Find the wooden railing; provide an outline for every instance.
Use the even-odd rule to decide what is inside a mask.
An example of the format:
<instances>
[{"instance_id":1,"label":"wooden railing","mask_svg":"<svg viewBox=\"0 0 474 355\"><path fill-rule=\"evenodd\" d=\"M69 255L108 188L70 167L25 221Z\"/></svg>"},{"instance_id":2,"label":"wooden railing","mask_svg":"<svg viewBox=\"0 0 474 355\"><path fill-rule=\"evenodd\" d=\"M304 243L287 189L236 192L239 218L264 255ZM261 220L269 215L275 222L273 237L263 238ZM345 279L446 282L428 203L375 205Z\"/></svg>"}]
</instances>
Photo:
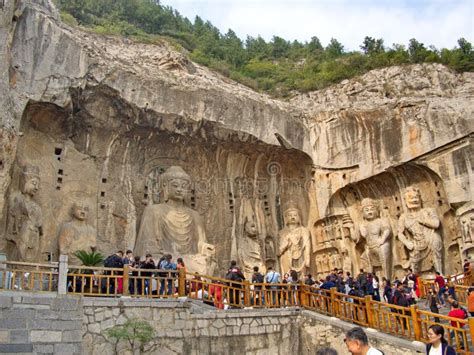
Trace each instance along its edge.
<instances>
[{"instance_id":1,"label":"wooden railing","mask_svg":"<svg viewBox=\"0 0 474 355\"><path fill-rule=\"evenodd\" d=\"M299 307L341 319L361 326L373 328L382 332L413 340L428 341L427 330L433 324L439 324L444 328L447 340L459 354L474 353L474 317L467 319L459 319L419 309L416 305L406 307L375 301L370 296L362 297L352 296L337 292L336 288L328 290L302 284L275 283L264 283L252 284L247 281L241 282L197 274L187 273L182 269L178 271L150 269L133 269L127 265L122 268L91 267L67 265L67 258L59 263L40 264L0 261L0 290L67 293L88 296L114 297L123 296L146 298L173 298L185 296L190 299L201 300L220 309L229 308L266 308ZM469 275L451 275L446 281L453 283L460 304L466 303ZM425 295L433 280L421 280L420 286Z\"/></svg>"},{"instance_id":2,"label":"wooden railing","mask_svg":"<svg viewBox=\"0 0 474 355\"><path fill-rule=\"evenodd\" d=\"M78 294L89 296L126 296L152 298L174 298L184 294L184 290L179 290L179 271L154 269L134 269L126 265L122 268L91 267L70 265L67 275L67 293Z\"/></svg>"},{"instance_id":3,"label":"wooden railing","mask_svg":"<svg viewBox=\"0 0 474 355\"><path fill-rule=\"evenodd\" d=\"M252 284L247 281L241 282L214 277L195 274L187 273L186 286L185 291L188 298L202 300L207 303L215 305L218 309L223 309L228 307L235 308L253 307L254 308L277 308L291 306L298 306L301 304L300 299L299 289L302 285L296 284L278 283L274 284L262 283L254 283Z\"/></svg>"},{"instance_id":4,"label":"wooden railing","mask_svg":"<svg viewBox=\"0 0 474 355\"><path fill-rule=\"evenodd\" d=\"M22 262L2 261L0 264L0 290L23 291L46 292L50 292L57 291L58 285L58 267L57 263L47 264L42 264Z\"/></svg>"}]
</instances>

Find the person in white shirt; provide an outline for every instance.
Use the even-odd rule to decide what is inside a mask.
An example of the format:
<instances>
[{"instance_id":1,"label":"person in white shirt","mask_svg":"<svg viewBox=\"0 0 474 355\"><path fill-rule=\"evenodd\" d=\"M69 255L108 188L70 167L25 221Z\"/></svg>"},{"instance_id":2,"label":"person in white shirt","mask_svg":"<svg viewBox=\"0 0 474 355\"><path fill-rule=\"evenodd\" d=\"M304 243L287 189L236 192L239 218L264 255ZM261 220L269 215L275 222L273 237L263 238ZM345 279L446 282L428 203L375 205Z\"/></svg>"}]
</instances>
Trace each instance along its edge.
<instances>
[{"instance_id":1,"label":"person in white shirt","mask_svg":"<svg viewBox=\"0 0 474 355\"><path fill-rule=\"evenodd\" d=\"M383 355L383 352L375 348L371 347L368 343L368 338L363 329L359 327L355 327L346 332L346 336L344 340L345 343L349 352L354 355Z\"/></svg>"}]
</instances>

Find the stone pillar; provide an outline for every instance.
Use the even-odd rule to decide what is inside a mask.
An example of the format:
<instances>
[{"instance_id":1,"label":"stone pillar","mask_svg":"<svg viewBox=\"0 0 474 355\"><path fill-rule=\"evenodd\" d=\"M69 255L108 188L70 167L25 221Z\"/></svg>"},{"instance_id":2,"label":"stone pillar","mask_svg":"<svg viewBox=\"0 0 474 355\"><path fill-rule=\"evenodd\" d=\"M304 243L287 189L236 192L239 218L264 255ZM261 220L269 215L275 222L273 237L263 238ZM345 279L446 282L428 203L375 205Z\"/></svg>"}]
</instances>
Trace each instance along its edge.
<instances>
[{"instance_id":1,"label":"stone pillar","mask_svg":"<svg viewBox=\"0 0 474 355\"><path fill-rule=\"evenodd\" d=\"M60 255L59 262L58 284L58 294L66 294L67 292L67 283L68 263L68 256L66 255Z\"/></svg>"}]
</instances>

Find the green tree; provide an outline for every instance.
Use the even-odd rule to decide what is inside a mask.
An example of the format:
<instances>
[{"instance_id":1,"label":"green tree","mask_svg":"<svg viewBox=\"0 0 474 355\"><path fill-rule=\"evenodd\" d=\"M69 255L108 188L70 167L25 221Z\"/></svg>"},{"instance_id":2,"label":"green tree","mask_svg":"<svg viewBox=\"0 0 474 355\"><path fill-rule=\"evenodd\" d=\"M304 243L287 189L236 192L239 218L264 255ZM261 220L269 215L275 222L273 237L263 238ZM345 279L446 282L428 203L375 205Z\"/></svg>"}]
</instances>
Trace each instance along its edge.
<instances>
[{"instance_id":1,"label":"green tree","mask_svg":"<svg viewBox=\"0 0 474 355\"><path fill-rule=\"evenodd\" d=\"M246 49L247 53L247 57L250 59L261 59L268 58L270 54L271 48L261 36L254 38L248 35L245 44Z\"/></svg>"},{"instance_id":2,"label":"green tree","mask_svg":"<svg viewBox=\"0 0 474 355\"><path fill-rule=\"evenodd\" d=\"M224 36L222 40L223 50L224 59L229 63L230 63L235 67L239 67L243 66L246 60L246 52L243 47L243 43L231 29L229 29L225 36Z\"/></svg>"},{"instance_id":3,"label":"green tree","mask_svg":"<svg viewBox=\"0 0 474 355\"><path fill-rule=\"evenodd\" d=\"M324 49L318 37L314 36L312 36L310 42L306 45L307 51L309 56L314 57L320 57L324 50Z\"/></svg>"},{"instance_id":4,"label":"green tree","mask_svg":"<svg viewBox=\"0 0 474 355\"><path fill-rule=\"evenodd\" d=\"M81 261L84 266L95 266L102 265L104 260L104 256L99 252L93 251L89 252L84 250L79 250L74 253L74 257L75 256Z\"/></svg>"},{"instance_id":5,"label":"green tree","mask_svg":"<svg viewBox=\"0 0 474 355\"><path fill-rule=\"evenodd\" d=\"M129 343L131 349L134 354L140 354L140 352L144 350L144 345L149 342L154 338L154 330L152 326L147 322L142 320L136 319L130 319L132 320L127 320L125 324L121 325L117 325L105 331L106 337L113 341L115 348L115 353L118 355L117 346L120 341L125 341Z\"/></svg>"},{"instance_id":6,"label":"green tree","mask_svg":"<svg viewBox=\"0 0 474 355\"><path fill-rule=\"evenodd\" d=\"M360 47L365 54L369 55L376 54L384 52L384 43L383 39L375 39L371 37L367 36L366 36L361 46Z\"/></svg>"},{"instance_id":7,"label":"green tree","mask_svg":"<svg viewBox=\"0 0 474 355\"><path fill-rule=\"evenodd\" d=\"M335 38L331 38L331 39L328 45L326 46L325 51L329 58L336 58L342 56L344 52L344 48L342 44L337 40Z\"/></svg>"},{"instance_id":8,"label":"green tree","mask_svg":"<svg viewBox=\"0 0 474 355\"><path fill-rule=\"evenodd\" d=\"M424 62L425 59L428 53L423 43L420 42L413 38L409 41L408 51L409 57L411 62L415 63L419 63Z\"/></svg>"},{"instance_id":9,"label":"green tree","mask_svg":"<svg viewBox=\"0 0 474 355\"><path fill-rule=\"evenodd\" d=\"M277 59L287 57L291 48L290 43L282 38L278 36L274 36L271 42L271 54L274 59Z\"/></svg>"}]
</instances>

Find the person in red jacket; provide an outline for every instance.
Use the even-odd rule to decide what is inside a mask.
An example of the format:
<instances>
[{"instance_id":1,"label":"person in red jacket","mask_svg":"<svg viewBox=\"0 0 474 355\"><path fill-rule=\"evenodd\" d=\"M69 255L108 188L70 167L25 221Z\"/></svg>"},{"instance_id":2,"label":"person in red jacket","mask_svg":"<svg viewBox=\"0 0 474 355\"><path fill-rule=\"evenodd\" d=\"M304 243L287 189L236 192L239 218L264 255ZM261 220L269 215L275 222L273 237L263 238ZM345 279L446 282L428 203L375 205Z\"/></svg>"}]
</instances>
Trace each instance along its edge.
<instances>
[{"instance_id":1,"label":"person in red jacket","mask_svg":"<svg viewBox=\"0 0 474 355\"><path fill-rule=\"evenodd\" d=\"M451 305L451 309L449 313L448 312L448 316L453 318L464 319L466 318L466 314L464 310L460 308L459 304L456 300ZM459 339L461 346L462 350L464 347L463 338L461 333L460 332L456 338L456 330L454 329L450 331L450 337L451 339L455 338L455 340ZM450 323L452 327L457 328L463 328L464 324L455 320L451 320Z\"/></svg>"},{"instance_id":2,"label":"person in red jacket","mask_svg":"<svg viewBox=\"0 0 474 355\"><path fill-rule=\"evenodd\" d=\"M444 306L445 304L444 294L446 290L446 284L445 280L443 276L441 276L440 272L436 272L436 276L434 281L435 283L436 288L438 292L438 297L440 304Z\"/></svg>"}]
</instances>

